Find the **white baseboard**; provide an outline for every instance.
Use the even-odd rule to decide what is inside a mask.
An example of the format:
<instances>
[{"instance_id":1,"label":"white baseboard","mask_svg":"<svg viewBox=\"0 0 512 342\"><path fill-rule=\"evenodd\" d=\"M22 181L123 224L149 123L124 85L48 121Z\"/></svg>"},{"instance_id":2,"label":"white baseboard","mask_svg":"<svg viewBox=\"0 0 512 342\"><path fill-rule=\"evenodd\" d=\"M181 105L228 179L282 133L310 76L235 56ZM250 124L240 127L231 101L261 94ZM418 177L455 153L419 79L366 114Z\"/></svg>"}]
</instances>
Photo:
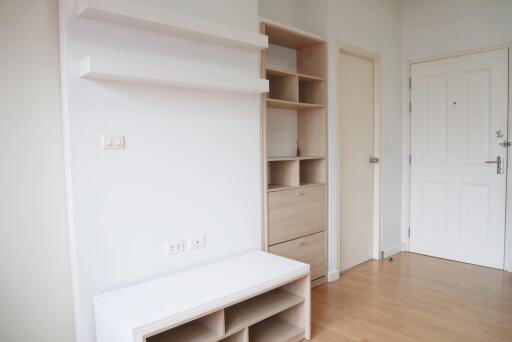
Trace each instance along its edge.
<instances>
[{"instance_id":1,"label":"white baseboard","mask_svg":"<svg viewBox=\"0 0 512 342\"><path fill-rule=\"evenodd\" d=\"M340 278L340 274L339 270L335 270L333 271L329 271L328 276L328 282L333 282L339 279Z\"/></svg>"},{"instance_id":2,"label":"white baseboard","mask_svg":"<svg viewBox=\"0 0 512 342\"><path fill-rule=\"evenodd\" d=\"M399 253L405 250L405 248L404 244L401 243L401 244L386 250L384 250L384 258L387 258Z\"/></svg>"}]
</instances>

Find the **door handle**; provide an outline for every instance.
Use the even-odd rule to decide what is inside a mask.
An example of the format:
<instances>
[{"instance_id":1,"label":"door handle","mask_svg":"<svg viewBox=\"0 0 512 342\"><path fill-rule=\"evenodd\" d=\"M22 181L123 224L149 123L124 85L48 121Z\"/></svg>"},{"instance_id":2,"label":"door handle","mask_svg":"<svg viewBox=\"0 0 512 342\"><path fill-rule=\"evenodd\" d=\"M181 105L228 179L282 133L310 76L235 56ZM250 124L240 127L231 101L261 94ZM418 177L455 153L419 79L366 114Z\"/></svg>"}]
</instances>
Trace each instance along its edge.
<instances>
[{"instance_id":1,"label":"door handle","mask_svg":"<svg viewBox=\"0 0 512 342\"><path fill-rule=\"evenodd\" d=\"M380 160L379 158L375 157L370 157L369 160L370 163L374 164L379 162Z\"/></svg>"},{"instance_id":2,"label":"door handle","mask_svg":"<svg viewBox=\"0 0 512 342\"><path fill-rule=\"evenodd\" d=\"M498 155L496 159L497 160L485 161L486 164L496 164L497 166L497 174L504 174L504 161L503 157Z\"/></svg>"}]
</instances>

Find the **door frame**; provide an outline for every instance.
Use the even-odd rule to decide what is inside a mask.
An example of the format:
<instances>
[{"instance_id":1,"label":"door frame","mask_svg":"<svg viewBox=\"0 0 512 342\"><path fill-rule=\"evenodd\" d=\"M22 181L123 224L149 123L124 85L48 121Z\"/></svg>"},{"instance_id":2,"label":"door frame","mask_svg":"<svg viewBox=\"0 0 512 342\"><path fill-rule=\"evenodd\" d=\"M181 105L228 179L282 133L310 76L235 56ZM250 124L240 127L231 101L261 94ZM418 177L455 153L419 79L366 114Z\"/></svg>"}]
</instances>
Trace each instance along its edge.
<instances>
[{"instance_id":1,"label":"door frame","mask_svg":"<svg viewBox=\"0 0 512 342\"><path fill-rule=\"evenodd\" d=\"M411 94L411 68L415 64L481 53L504 49L508 50L509 63L508 68L509 72L508 121L508 131L507 136L512 140L512 43L496 45L475 49L466 50L452 53L442 54L424 58L410 60L407 62L406 89L406 95L404 103L404 147L403 164L405 168L402 187L403 187L404 218L402 228L402 233L404 249L410 251L410 235L411 217L410 213L411 207L411 198L410 194L411 186L411 166L409 161L409 157L411 153L411 105L412 101ZM512 146L508 151L506 183L505 241L504 252L504 270L512 273L512 158Z\"/></svg>"},{"instance_id":2,"label":"door frame","mask_svg":"<svg viewBox=\"0 0 512 342\"><path fill-rule=\"evenodd\" d=\"M374 152L374 156L382 160L381 142L381 56L379 54L343 43L337 42L337 46L336 55L337 59L336 64L336 96L338 99L337 103L336 118L336 145L340 146L341 142L340 107L341 100L339 97L341 64L340 63L340 53L346 53L372 61L374 68L374 144L373 148ZM381 258L381 212L380 208L381 200L381 161L374 165L373 217L372 257L375 261ZM336 162L336 175L338 179L337 186L337 206L336 210L338 219L337 230L337 240L338 244L337 259L339 265L341 266L341 222L340 218L342 214L341 203L341 159L337 155Z\"/></svg>"}]
</instances>

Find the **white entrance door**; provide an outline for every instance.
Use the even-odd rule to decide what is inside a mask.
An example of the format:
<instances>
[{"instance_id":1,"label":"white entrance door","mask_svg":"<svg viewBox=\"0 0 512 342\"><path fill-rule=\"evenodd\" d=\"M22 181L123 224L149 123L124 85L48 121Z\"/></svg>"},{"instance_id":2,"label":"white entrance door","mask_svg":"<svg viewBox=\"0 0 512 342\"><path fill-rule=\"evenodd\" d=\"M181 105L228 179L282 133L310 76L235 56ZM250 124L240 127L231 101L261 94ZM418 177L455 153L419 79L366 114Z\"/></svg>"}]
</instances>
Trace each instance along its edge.
<instances>
[{"instance_id":1,"label":"white entrance door","mask_svg":"<svg viewBox=\"0 0 512 342\"><path fill-rule=\"evenodd\" d=\"M411 123L411 215L410 250L422 254L502 269L504 265L505 216L507 148L501 145L507 138L508 82L508 50L504 49L412 65L411 73L411 98L412 102ZM502 162L497 164L499 158Z\"/></svg>"},{"instance_id":2,"label":"white entrance door","mask_svg":"<svg viewBox=\"0 0 512 342\"><path fill-rule=\"evenodd\" d=\"M340 52L340 86L339 90L340 112L340 184L341 218L340 244L341 272L372 259L373 255L374 183L374 166L369 160L374 154L374 61L347 53Z\"/></svg>"}]
</instances>

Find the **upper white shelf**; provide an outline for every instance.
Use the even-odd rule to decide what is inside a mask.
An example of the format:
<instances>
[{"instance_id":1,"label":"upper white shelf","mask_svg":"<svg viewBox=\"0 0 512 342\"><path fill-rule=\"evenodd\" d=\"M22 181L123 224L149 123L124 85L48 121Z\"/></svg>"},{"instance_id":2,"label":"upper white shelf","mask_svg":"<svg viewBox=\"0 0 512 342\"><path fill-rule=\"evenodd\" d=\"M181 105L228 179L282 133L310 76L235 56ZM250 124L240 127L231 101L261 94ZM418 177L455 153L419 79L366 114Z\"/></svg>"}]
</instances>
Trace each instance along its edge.
<instances>
[{"instance_id":1,"label":"upper white shelf","mask_svg":"<svg viewBox=\"0 0 512 342\"><path fill-rule=\"evenodd\" d=\"M250 51L257 51L268 48L268 36L257 33L246 31L226 25L211 22L191 16L181 14L165 8L130 0L79 0L77 15L82 17L119 24L132 26L159 32L169 33L178 36Z\"/></svg>"},{"instance_id":2,"label":"upper white shelf","mask_svg":"<svg viewBox=\"0 0 512 342\"><path fill-rule=\"evenodd\" d=\"M88 79L116 81L160 85L174 86L178 87L230 92L252 94L259 94L269 92L269 84L268 80L256 78L245 78L224 74L216 74L212 72L206 72L190 65L176 64L162 65L154 63L140 63L119 58L117 59L99 56L87 56L80 61L80 77Z\"/></svg>"}]
</instances>

